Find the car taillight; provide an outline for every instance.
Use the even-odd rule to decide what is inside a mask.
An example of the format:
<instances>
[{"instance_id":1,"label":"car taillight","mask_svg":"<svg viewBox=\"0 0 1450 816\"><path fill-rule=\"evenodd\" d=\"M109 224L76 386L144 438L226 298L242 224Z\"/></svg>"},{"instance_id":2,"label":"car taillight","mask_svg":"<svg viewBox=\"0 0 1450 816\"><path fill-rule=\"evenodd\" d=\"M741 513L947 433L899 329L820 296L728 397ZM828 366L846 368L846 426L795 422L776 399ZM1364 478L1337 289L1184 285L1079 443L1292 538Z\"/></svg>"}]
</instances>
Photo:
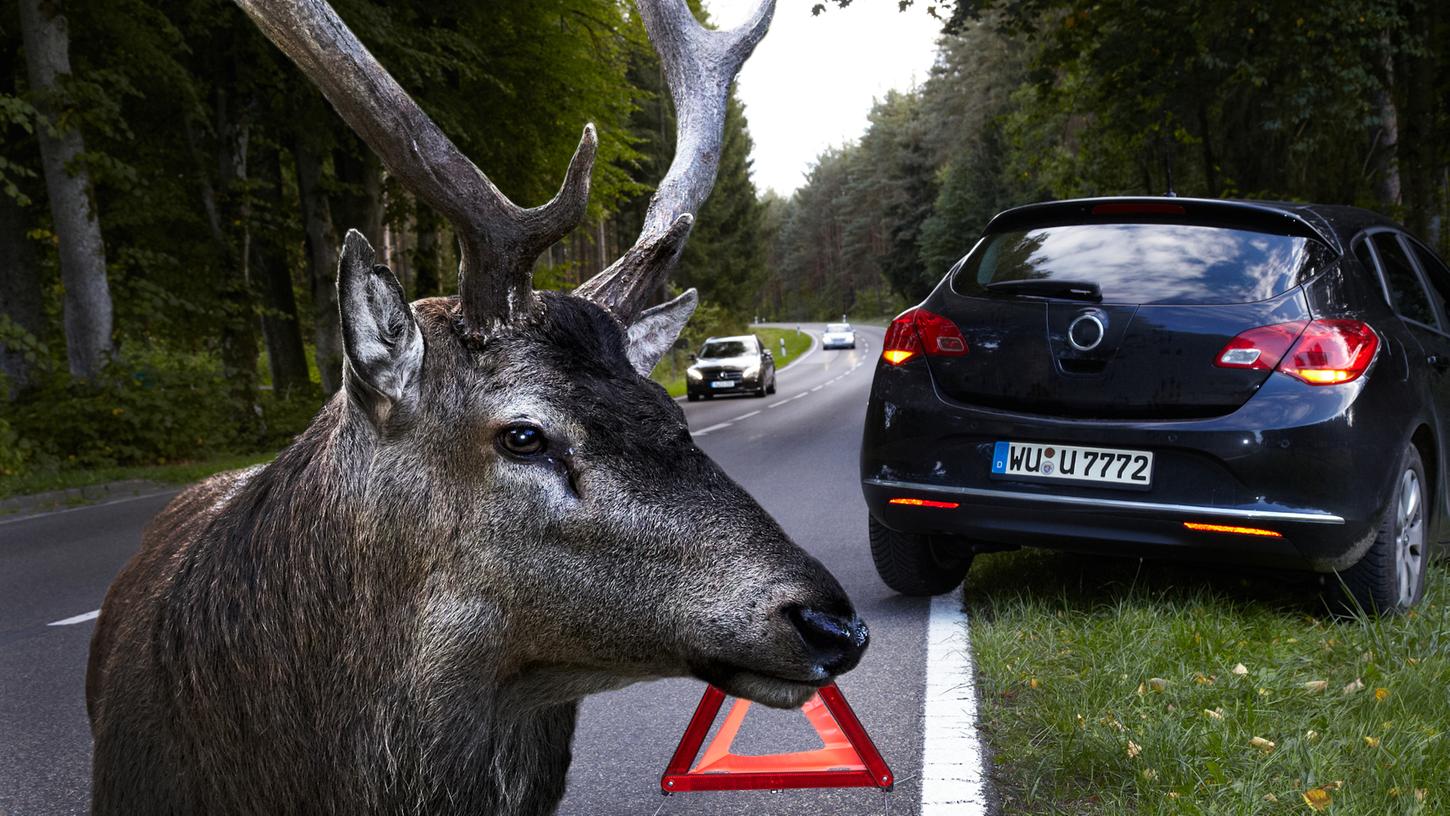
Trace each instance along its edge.
<instances>
[{"instance_id":1,"label":"car taillight","mask_svg":"<svg viewBox=\"0 0 1450 816\"><path fill-rule=\"evenodd\" d=\"M965 356L968 352L968 347L960 330L950 319L917 307L902 313L889 326L884 339L882 357L890 365L900 365L918 354L924 353L930 356Z\"/></svg>"},{"instance_id":2,"label":"car taillight","mask_svg":"<svg viewBox=\"0 0 1450 816\"><path fill-rule=\"evenodd\" d=\"M1379 337L1368 324L1357 320L1330 319L1312 321L1279 365L1278 370L1312 385L1330 385L1350 382L1361 376L1372 362L1379 344Z\"/></svg>"},{"instance_id":3,"label":"car taillight","mask_svg":"<svg viewBox=\"0 0 1450 816\"><path fill-rule=\"evenodd\" d=\"M1259 327L1243 332L1232 339L1221 351L1215 361L1215 366L1227 368L1240 368L1254 370L1272 370L1304 330L1308 321L1295 321Z\"/></svg>"},{"instance_id":4,"label":"car taillight","mask_svg":"<svg viewBox=\"0 0 1450 816\"><path fill-rule=\"evenodd\" d=\"M1323 319L1311 321L1294 321L1255 328L1237 335L1220 352L1213 363L1218 367L1257 370L1277 370L1312 385L1330 385L1350 382L1362 375L1372 361L1378 346L1378 337L1367 324L1356 320Z\"/></svg>"}]
</instances>

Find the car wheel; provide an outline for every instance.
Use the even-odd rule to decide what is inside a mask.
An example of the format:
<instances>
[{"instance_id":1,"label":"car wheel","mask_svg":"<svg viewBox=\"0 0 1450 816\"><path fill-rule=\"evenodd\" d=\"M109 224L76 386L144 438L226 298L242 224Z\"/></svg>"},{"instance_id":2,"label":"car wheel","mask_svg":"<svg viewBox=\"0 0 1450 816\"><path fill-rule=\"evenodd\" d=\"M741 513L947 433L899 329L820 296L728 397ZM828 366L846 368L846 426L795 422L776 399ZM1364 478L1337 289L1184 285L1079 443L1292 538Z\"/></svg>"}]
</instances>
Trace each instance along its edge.
<instances>
[{"instance_id":1,"label":"car wheel","mask_svg":"<svg viewBox=\"0 0 1450 816\"><path fill-rule=\"evenodd\" d=\"M772 395L776 393L776 380L773 376L767 389L767 393Z\"/></svg>"},{"instance_id":2,"label":"car wheel","mask_svg":"<svg viewBox=\"0 0 1450 816\"><path fill-rule=\"evenodd\" d=\"M1349 607L1373 614L1387 615L1405 612L1419 601L1424 591L1429 554L1428 520L1426 504L1429 491L1420 454L1412 444L1405 452L1381 527L1371 547L1358 562L1340 573L1347 596L1344 600Z\"/></svg>"},{"instance_id":3,"label":"car wheel","mask_svg":"<svg viewBox=\"0 0 1450 816\"><path fill-rule=\"evenodd\" d=\"M899 594L915 596L939 595L951 591L960 585L968 571L973 559L972 553L959 551L951 545L950 537L902 533L892 530L879 522L873 517L868 518L871 554L877 571L884 583Z\"/></svg>"}]
</instances>

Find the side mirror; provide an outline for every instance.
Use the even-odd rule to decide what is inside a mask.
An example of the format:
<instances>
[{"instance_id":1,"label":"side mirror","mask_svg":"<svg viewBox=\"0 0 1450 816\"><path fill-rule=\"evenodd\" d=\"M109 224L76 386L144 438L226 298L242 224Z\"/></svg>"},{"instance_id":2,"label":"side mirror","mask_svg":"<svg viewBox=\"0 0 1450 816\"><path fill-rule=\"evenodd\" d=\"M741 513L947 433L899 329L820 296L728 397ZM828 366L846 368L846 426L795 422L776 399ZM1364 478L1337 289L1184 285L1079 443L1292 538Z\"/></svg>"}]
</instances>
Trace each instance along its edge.
<instances>
[{"instance_id":1,"label":"side mirror","mask_svg":"<svg viewBox=\"0 0 1450 816\"><path fill-rule=\"evenodd\" d=\"M689 359L693 362L698 362L698 357L696 353L689 353Z\"/></svg>"}]
</instances>

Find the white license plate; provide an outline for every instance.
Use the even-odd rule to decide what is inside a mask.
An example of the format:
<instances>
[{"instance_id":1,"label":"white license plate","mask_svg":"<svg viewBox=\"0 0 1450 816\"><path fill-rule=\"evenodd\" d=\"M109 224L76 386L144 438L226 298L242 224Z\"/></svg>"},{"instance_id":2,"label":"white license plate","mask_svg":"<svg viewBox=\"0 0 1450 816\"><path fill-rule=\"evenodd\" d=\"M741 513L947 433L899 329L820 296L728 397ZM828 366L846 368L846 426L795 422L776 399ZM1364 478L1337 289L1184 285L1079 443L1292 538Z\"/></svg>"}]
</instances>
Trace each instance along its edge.
<instances>
[{"instance_id":1,"label":"white license plate","mask_svg":"<svg viewBox=\"0 0 1450 816\"><path fill-rule=\"evenodd\" d=\"M1153 452L1143 451L1000 441L995 443L991 466L991 475L999 477L1035 480L1089 482L1128 487L1150 487L1152 482Z\"/></svg>"},{"instance_id":2,"label":"white license plate","mask_svg":"<svg viewBox=\"0 0 1450 816\"><path fill-rule=\"evenodd\" d=\"M712 388L727 388L734 387L737 383L734 381L725 380L723 381L714 381L710 383Z\"/></svg>"}]
</instances>

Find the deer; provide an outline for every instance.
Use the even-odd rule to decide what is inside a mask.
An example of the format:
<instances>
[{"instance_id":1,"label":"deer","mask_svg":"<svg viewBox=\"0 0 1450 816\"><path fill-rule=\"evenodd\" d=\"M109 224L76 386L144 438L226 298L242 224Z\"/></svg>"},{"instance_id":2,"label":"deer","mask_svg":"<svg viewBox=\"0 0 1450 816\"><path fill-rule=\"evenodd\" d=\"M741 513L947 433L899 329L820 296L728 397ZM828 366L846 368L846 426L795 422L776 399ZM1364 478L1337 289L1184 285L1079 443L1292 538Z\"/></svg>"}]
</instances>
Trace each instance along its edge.
<instances>
[{"instance_id":1,"label":"deer","mask_svg":"<svg viewBox=\"0 0 1450 816\"><path fill-rule=\"evenodd\" d=\"M460 246L458 295L407 301L398 280L358 231L346 234L337 268L345 385L271 463L213 476L181 492L147 525L139 549L108 590L92 640L86 683L93 742L93 814L550 814L562 798L580 700L588 695L655 678L692 677L769 706L794 707L860 661L870 635L838 581L694 443L681 407L647 377L696 308L695 290L646 308L675 264L717 172L728 86L771 22L775 2L766 0L735 30L701 27L682 0L638 0L638 11L660 59L678 115L677 153L652 198L637 242L605 269L568 293L533 290L533 262L584 219L597 136L587 125L556 196L541 207L521 208L502 194L383 69L324 0L235 0L239 6L320 90L404 187L451 222Z\"/></svg>"}]
</instances>

